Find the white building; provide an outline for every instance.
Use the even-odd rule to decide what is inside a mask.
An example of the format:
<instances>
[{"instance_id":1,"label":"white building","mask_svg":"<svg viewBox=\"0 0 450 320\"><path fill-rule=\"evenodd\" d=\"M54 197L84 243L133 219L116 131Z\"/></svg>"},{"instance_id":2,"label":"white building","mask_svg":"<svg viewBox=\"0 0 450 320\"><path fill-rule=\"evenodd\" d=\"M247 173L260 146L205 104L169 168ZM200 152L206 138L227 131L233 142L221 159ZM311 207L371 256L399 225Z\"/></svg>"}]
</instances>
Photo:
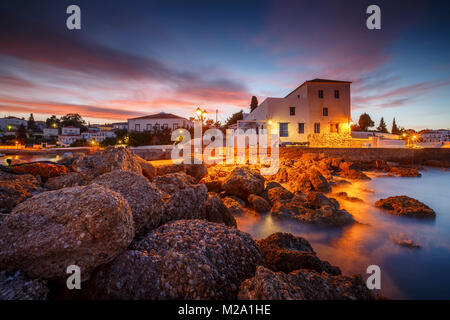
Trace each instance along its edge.
<instances>
[{"instance_id":1,"label":"white building","mask_svg":"<svg viewBox=\"0 0 450 320\"><path fill-rule=\"evenodd\" d=\"M58 129L54 128L44 128L43 131L43 135L45 138L56 137L58 136Z\"/></svg>"},{"instance_id":2,"label":"white building","mask_svg":"<svg viewBox=\"0 0 450 320\"><path fill-rule=\"evenodd\" d=\"M128 119L128 130L141 132L146 131L154 132L155 130L158 131L165 129L175 130L179 128L189 128L193 127L193 123L187 119L170 113L161 112L161 113L146 116L130 119Z\"/></svg>"},{"instance_id":3,"label":"white building","mask_svg":"<svg viewBox=\"0 0 450 320\"><path fill-rule=\"evenodd\" d=\"M93 141L100 142L108 138L116 137L116 134L112 131L102 131L94 130L90 130L86 132L84 132L81 134L82 138L87 140L88 141L95 140Z\"/></svg>"},{"instance_id":4,"label":"white building","mask_svg":"<svg viewBox=\"0 0 450 320\"><path fill-rule=\"evenodd\" d=\"M450 140L450 130L446 130L443 129L439 130L424 130L420 132L419 133L422 138L423 142L428 143L438 143L449 142Z\"/></svg>"},{"instance_id":5,"label":"white building","mask_svg":"<svg viewBox=\"0 0 450 320\"><path fill-rule=\"evenodd\" d=\"M58 136L58 140L60 144L60 145L67 146L76 141L81 139L82 137L80 134L80 128L73 126L62 127L62 134Z\"/></svg>"},{"instance_id":6,"label":"white building","mask_svg":"<svg viewBox=\"0 0 450 320\"><path fill-rule=\"evenodd\" d=\"M320 79L305 81L305 82L283 98L267 98L255 109L247 115L245 115L243 120L239 122L239 127L252 127L274 129L278 130L281 143L298 142L306 142L314 135L326 133L350 133L351 110L350 87L351 82L343 81Z\"/></svg>"},{"instance_id":7,"label":"white building","mask_svg":"<svg viewBox=\"0 0 450 320\"><path fill-rule=\"evenodd\" d=\"M9 117L0 118L0 131L16 131L22 123L26 128L27 126L27 122L26 120L11 116L7 116Z\"/></svg>"},{"instance_id":8,"label":"white building","mask_svg":"<svg viewBox=\"0 0 450 320\"><path fill-rule=\"evenodd\" d=\"M124 130L122 129L128 130L128 123L126 122L121 122L117 123L113 123L113 125L112 123L114 130Z\"/></svg>"}]
</instances>

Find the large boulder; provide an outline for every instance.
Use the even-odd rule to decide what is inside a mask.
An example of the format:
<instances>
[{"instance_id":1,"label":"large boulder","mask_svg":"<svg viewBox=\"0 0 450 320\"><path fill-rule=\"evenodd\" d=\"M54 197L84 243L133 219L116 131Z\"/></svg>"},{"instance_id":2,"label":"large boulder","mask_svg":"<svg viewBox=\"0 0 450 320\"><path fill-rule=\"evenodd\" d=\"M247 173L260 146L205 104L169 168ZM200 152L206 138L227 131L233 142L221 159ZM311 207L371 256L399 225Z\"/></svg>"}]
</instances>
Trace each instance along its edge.
<instances>
[{"instance_id":1,"label":"large boulder","mask_svg":"<svg viewBox=\"0 0 450 320\"><path fill-rule=\"evenodd\" d=\"M82 186L87 184L87 182L80 173L73 172L69 172L68 174L63 175L56 177L55 177L48 179L44 185L45 188L52 190L57 190L62 188L78 186Z\"/></svg>"},{"instance_id":2,"label":"large boulder","mask_svg":"<svg viewBox=\"0 0 450 320\"><path fill-rule=\"evenodd\" d=\"M202 164L185 164L184 166L184 170L186 173L194 178L195 183L197 183L204 177L208 174L208 170L205 164L201 163Z\"/></svg>"},{"instance_id":3,"label":"large boulder","mask_svg":"<svg viewBox=\"0 0 450 320\"><path fill-rule=\"evenodd\" d=\"M157 174L157 170L152 164L147 161L136 155L135 155L137 161L141 167L142 171L142 175L150 180L154 178Z\"/></svg>"},{"instance_id":4,"label":"large boulder","mask_svg":"<svg viewBox=\"0 0 450 320\"><path fill-rule=\"evenodd\" d=\"M245 212L244 205L245 207L245 202L240 199L236 197L233 197L227 196L222 199L223 200L223 204L227 207L230 213L234 216L239 216L244 214Z\"/></svg>"},{"instance_id":5,"label":"large boulder","mask_svg":"<svg viewBox=\"0 0 450 320\"><path fill-rule=\"evenodd\" d=\"M113 171L104 174L94 179L93 182L103 186L121 194L129 203L133 216L136 236L142 235L148 231L155 228L160 224L164 209L161 192L143 176L133 172L127 171Z\"/></svg>"},{"instance_id":6,"label":"large boulder","mask_svg":"<svg viewBox=\"0 0 450 320\"><path fill-rule=\"evenodd\" d=\"M194 178L182 172L176 172L164 175L153 178L153 184L163 192L163 204L165 208L164 212L162 216L161 223L165 223L168 221L182 219L206 219L206 202L208 198L208 192L207 187L203 184L194 184Z\"/></svg>"},{"instance_id":7,"label":"large boulder","mask_svg":"<svg viewBox=\"0 0 450 320\"><path fill-rule=\"evenodd\" d=\"M140 161L137 156L127 149L123 147L107 147L106 149L98 151L94 154L80 157L74 161L71 166L72 170L81 174L87 179L90 180L102 174L116 170L129 171L142 174L142 168L140 164Z\"/></svg>"},{"instance_id":8,"label":"large boulder","mask_svg":"<svg viewBox=\"0 0 450 320\"><path fill-rule=\"evenodd\" d=\"M319 170L313 168L308 171L308 173L310 182L312 185L315 191L324 192L330 192L331 188L328 182Z\"/></svg>"},{"instance_id":9,"label":"large boulder","mask_svg":"<svg viewBox=\"0 0 450 320\"><path fill-rule=\"evenodd\" d=\"M27 273L31 278L54 279L67 277L66 270L69 265L78 265L81 269L83 278L88 277L89 273L98 266L111 260L127 248L134 236L134 225L130 208L127 202L120 194L95 184L82 187L75 187L40 193L16 206L12 212L5 218L0 226L0 269L11 270L21 270Z\"/></svg>"},{"instance_id":10,"label":"large boulder","mask_svg":"<svg viewBox=\"0 0 450 320\"><path fill-rule=\"evenodd\" d=\"M90 280L91 296L98 298L129 299L232 299L236 298L239 285L243 280L253 276L256 266L263 263L262 257L254 242L249 235L238 230L221 224L213 223L202 220L179 220L164 225L147 234L141 241L133 243L129 250L107 265L100 267Z\"/></svg>"},{"instance_id":11,"label":"large boulder","mask_svg":"<svg viewBox=\"0 0 450 320\"><path fill-rule=\"evenodd\" d=\"M260 213L265 213L270 211L271 207L269 203L262 197L254 194L251 194L248 198L249 205L257 212Z\"/></svg>"},{"instance_id":12,"label":"large boulder","mask_svg":"<svg viewBox=\"0 0 450 320\"><path fill-rule=\"evenodd\" d=\"M28 163L24 164L20 164L9 168L16 173L26 173L30 174L34 176L39 176L44 182L48 179L53 177L57 177L68 173L68 170L66 166L46 163Z\"/></svg>"},{"instance_id":13,"label":"large boulder","mask_svg":"<svg viewBox=\"0 0 450 320\"><path fill-rule=\"evenodd\" d=\"M206 220L213 222L222 223L228 226L233 227L237 226L235 219L228 209L223 203L221 199L217 195L213 195L208 198L206 205Z\"/></svg>"},{"instance_id":14,"label":"large boulder","mask_svg":"<svg viewBox=\"0 0 450 320\"><path fill-rule=\"evenodd\" d=\"M250 194L261 194L264 190L264 186L265 182L264 177L257 173L252 171L246 167L236 167L225 180L223 184L223 188L227 193L238 196L242 199L247 199Z\"/></svg>"},{"instance_id":15,"label":"large boulder","mask_svg":"<svg viewBox=\"0 0 450 320\"><path fill-rule=\"evenodd\" d=\"M29 279L23 272L19 271L14 272L0 271L0 300L43 300L47 299L49 291L47 284L45 280L33 279Z\"/></svg>"},{"instance_id":16,"label":"large boulder","mask_svg":"<svg viewBox=\"0 0 450 320\"><path fill-rule=\"evenodd\" d=\"M373 300L377 298L368 288L360 275L355 275L351 277L341 275L333 276L326 273L320 274L314 271L302 269L294 271L288 274L281 272L274 272L262 266L258 266L256 272L255 276L244 281L241 285L239 289L238 299L245 300Z\"/></svg>"},{"instance_id":17,"label":"large boulder","mask_svg":"<svg viewBox=\"0 0 450 320\"><path fill-rule=\"evenodd\" d=\"M404 195L400 196L390 197L376 201L375 206L383 209L392 214L397 215L410 217L427 218L433 218L436 216L435 211L423 203L417 200Z\"/></svg>"},{"instance_id":18,"label":"large boulder","mask_svg":"<svg viewBox=\"0 0 450 320\"><path fill-rule=\"evenodd\" d=\"M0 212L8 212L14 208L17 205L34 194L38 192L39 188L39 183L37 179L33 176L29 174L23 174L23 175L7 173L0 170Z\"/></svg>"},{"instance_id":19,"label":"large boulder","mask_svg":"<svg viewBox=\"0 0 450 320\"><path fill-rule=\"evenodd\" d=\"M332 275L338 275L342 273L339 268L331 265L329 262L320 260L316 255L313 249L308 241L301 237L296 237L289 233L285 233L277 232L264 239L256 241L259 248L265 259L266 266L274 271L282 271L286 273L300 269L308 269L316 271L319 273L326 272Z\"/></svg>"},{"instance_id":20,"label":"large boulder","mask_svg":"<svg viewBox=\"0 0 450 320\"><path fill-rule=\"evenodd\" d=\"M277 217L294 219L301 222L306 223L318 224L334 226L344 226L355 222L351 214L344 210L340 209L339 203L335 199L329 198L322 194L317 192L309 192L306 198L302 196L297 195L291 199L287 200L277 200L272 207L271 212L273 215Z\"/></svg>"}]
</instances>

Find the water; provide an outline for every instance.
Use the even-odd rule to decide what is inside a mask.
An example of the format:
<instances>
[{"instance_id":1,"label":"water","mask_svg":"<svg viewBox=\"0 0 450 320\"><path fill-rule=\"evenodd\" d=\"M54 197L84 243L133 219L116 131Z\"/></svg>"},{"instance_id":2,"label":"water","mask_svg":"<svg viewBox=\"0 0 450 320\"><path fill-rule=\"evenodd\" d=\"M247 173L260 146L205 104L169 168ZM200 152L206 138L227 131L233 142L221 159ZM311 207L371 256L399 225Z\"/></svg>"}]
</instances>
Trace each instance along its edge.
<instances>
[{"instance_id":1,"label":"water","mask_svg":"<svg viewBox=\"0 0 450 320\"><path fill-rule=\"evenodd\" d=\"M268 215L258 217L246 216L238 219L238 228L249 233L258 239L279 231L292 233L305 238L310 242L320 258L340 267L344 274L349 275L359 273L366 279L366 270L369 265L378 265L381 269L381 293L393 299L450 299L450 172L437 169L426 169L419 178L382 177L378 174L371 173L372 181L355 181L350 185L344 185L333 188L333 192L346 191L349 195L363 199L364 203L347 201L336 198L344 209L350 212L356 220L362 223L342 228L327 228L307 225L291 221L281 221ZM436 219L426 220L394 216L372 206L376 200L397 195L407 195L429 205L436 213ZM392 237L400 234L421 245L421 249L412 249L400 246L392 241Z\"/></svg>"},{"instance_id":2,"label":"water","mask_svg":"<svg viewBox=\"0 0 450 320\"><path fill-rule=\"evenodd\" d=\"M57 155L6 155L8 156L0 157L0 165L7 165L6 161L7 159L11 159L14 164L14 160L19 160L27 162L42 161L50 161L55 162L59 160L61 156Z\"/></svg>"}]
</instances>

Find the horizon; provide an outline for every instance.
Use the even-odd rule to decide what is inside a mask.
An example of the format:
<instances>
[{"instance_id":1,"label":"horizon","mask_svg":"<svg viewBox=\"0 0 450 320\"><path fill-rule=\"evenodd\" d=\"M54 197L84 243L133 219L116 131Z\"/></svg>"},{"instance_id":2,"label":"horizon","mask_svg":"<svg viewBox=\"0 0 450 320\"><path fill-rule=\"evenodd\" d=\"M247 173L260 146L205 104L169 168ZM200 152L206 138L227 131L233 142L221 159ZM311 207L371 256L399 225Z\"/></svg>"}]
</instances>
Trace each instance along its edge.
<instances>
[{"instance_id":1,"label":"horizon","mask_svg":"<svg viewBox=\"0 0 450 320\"><path fill-rule=\"evenodd\" d=\"M54 114L59 117L68 113L78 113L88 122L99 124L125 121L130 118L161 112L173 113L188 118L193 115L196 107L205 108L213 119L217 108L222 123L233 113L243 110L249 112L250 99L254 94L260 103L267 97L283 97L305 81L316 78L352 81L352 119L356 123L361 113L368 113L377 127L382 116L390 130L394 116L398 126L416 130L449 128L450 70L450 44L447 38L450 25L448 5L437 2L378 1L381 11L382 30L368 30L365 25L367 1L352 1L350 8L331 1L308 1L207 2L199 1L191 3L172 1L168 3L135 1L131 7L124 1L107 2L103 1L44 1L30 3L26 1L0 3L0 17L5 24L0 33L0 75L0 116L28 117L32 112L36 121L42 121ZM66 25L66 7L75 3L81 7L82 30L67 30Z\"/></svg>"}]
</instances>

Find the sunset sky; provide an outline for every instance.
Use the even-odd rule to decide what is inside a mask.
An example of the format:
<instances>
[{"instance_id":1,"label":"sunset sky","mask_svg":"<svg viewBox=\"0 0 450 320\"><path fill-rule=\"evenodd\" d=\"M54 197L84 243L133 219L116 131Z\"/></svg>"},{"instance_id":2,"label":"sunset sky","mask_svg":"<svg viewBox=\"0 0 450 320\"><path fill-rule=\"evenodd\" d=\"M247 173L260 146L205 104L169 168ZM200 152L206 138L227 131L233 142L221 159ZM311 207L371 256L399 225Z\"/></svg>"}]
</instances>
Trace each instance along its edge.
<instances>
[{"instance_id":1,"label":"sunset sky","mask_svg":"<svg viewBox=\"0 0 450 320\"><path fill-rule=\"evenodd\" d=\"M256 95L261 103L267 97L282 97L307 79L322 78L352 81L352 117L356 122L362 112L368 112L377 124L382 115L390 128L394 116L399 126L416 129L450 128L450 1L299 1L75 1L34 1L2 0L0 6L0 118L8 114L26 118L32 112L37 120L44 120L51 114L78 113L93 123L118 122L133 117L164 111L190 117L198 104L213 114L219 109L219 120L224 120L232 113L241 109L248 110L251 96ZM82 12L82 30L71 31L66 28L66 7L71 4L79 4ZM366 7L371 4L379 4L382 12L382 29L373 31L366 28Z\"/></svg>"}]
</instances>

